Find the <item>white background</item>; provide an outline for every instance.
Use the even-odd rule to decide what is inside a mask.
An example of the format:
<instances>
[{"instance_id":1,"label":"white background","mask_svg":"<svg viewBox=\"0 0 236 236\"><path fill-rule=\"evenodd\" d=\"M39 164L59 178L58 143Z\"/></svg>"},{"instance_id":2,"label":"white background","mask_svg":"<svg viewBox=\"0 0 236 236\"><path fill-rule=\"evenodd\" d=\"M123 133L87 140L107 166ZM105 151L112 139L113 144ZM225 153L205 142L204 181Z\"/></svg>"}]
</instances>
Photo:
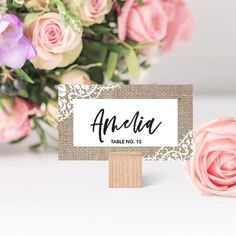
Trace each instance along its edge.
<instances>
[{"instance_id":1,"label":"white background","mask_svg":"<svg viewBox=\"0 0 236 236\"><path fill-rule=\"evenodd\" d=\"M78 147L116 147L161 146L178 146L178 99L91 99L87 100L83 99L78 99L73 101L74 106L73 123L73 146ZM116 125L119 127L127 120L131 121L138 110L139 114L137 121L137 127L140 121L140 117L143 117L142 126L151 119L155 119L151 128L152 132L156 128L159 123L162 122L155 132L151 134L147 131L150 129L145 127L141 132L134 133L134 123L127 129L123 127L119 130L115 130L112 134L111 130L112 122L107 131L106 135L103 134L103 125L102 128L102 137L103 143L100 142L99 137L99 126L96 125L93 133L93 128L91 124L103 122L107 119L111 120L112 116L116 116ZM101 121L101 115L95 120L98 113L102 109L104 109L103 121ZM113 140L124 140L124 144L115 144L110 141ZM133 140L134 143L127 143L126 140ZM137 143L137 140L141 140L142 143Z\"/></svg>"},{"instance_id":2,"label":"white background","mask_svg":"<svg viewBox=\"0 0 236 236\"><path fill-rule=\"evenodd\" d=\"M159 83L190 83L194 84L194 93L222 93L232 93L236 94L236 48L235 44L236 40L236 15L235 11L236 7L236 2L233 0L187 0L191 5L198 22L198 25L194 33L191 41L187 44L183 44L177 47L175 51L161 58L160 64L153 68L150 77L152 82Z\"/></svg>"}]
</instances>

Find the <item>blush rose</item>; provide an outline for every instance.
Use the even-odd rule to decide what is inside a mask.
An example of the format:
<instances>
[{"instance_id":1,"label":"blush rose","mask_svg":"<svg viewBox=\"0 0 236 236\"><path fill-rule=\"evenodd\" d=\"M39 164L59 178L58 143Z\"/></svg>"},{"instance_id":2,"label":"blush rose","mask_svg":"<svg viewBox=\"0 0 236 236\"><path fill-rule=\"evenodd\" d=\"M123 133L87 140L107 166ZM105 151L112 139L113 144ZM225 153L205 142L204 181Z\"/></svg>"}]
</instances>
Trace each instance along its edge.
<instances>
[{"instance_id":1,"label":"blush rose","mask_svg":"<svg viewBox=\"0 0 236 236\"><path fill-rule=\"evenodd\" d=\"M195 19L191 14L189 8L186 3L182 0L169 1L165 0L163 2L163 6L168 17L168 25L167 34L164 40L162 51L165 52L171 51L175 46L177 43L182 41L185 42L189 41L189 40L196 25L196 21Z\"/></svg>"},{"instance_id":2,"label":"blush rose","mask_svg":"<svg viewBox=\"0 0 236 236\"><path fill-rule=\"evenodd\" d=\"M219 195L231 196L236 197L236 118L229 118L227 119L218 119L211 122L203 126L196 131L194 135L194 158L190 161L188 161L186 167L187 173L194 185L204 194L208 195L212 194Z\"/></svg>"},{"instance_id":3,"label":"blush rose","mask_svg":"<svg viewBox=\"0 0 236 236\"><path fill-rule=\"evenodd\" d=\"M10 106L8 101L6 99L2 99L3 106L4 106L6 110L4 112L4 110L0 108L0 115L1 119L0 126L0 142L4 142L15 141L29 134L32 130L29 119L29 116L32 115L36 114L37 110L33 105L20 98L16 97L14 99L14 106L12 107Z\"/></svg>"},{"instance_id":4,"label":"blush rose","mask_svg":"<svg viewBox=\"0 0 236 236\"><path fill-rule=\"evenodd\" d=\"M138 4L136 0L127 0L121 10L118 7L118 32L119 38L123 41L128 38L138 43L147 42L151 43L156 42L163 42L162 52L166 52L170 51L175 47L176 43L183 41L188 41L191 36L196 24L196 20L191 14L189 9L186 3L182 0L176 0L172 1L168 0L143 0L142 4Z\"/></svg>"},{"instance_id":5,"label":"blush rose","mask_svg":"<svg viewBox=\"0 0 236 236\"><path fill-rule=\"evenodd\" d=\"M81 21L84 26L89 26L95 24L99 24L103 22L105 18L105 15L109 13L113 5L113 0L88 0L84 1L72 0L65 0L70 11L79 16L79 17Z\"/></svg>"},{"instance_id":6,"label":"blush rose","mask_svg":"<svg viewBox=\"0 0 236 236\"><path fill-rule=\"evenodd\" d=\"M139 43L142 42L157 42L161 40L165 37L167 33L168 19L160 0L143 0L142 4L138 4L136 0L127 0L121 10L121 12L118 17L118 33L119 37L123 42L127 38Z\"/></svg>"},{"instance_id":7,"label":"blush rose","mask_svg":"<svg viewBox=\"0 0 236 236\"><path fill-rule=\"evenodd\" d=\"M63 84L87 84L87 85L91 84L91 81L88 74L85 72L79 69L73 69L73 70L66 72L60 77L59 81Z\"/></svg>"},{"instance_id":8,"label":"blush rose","mask_svg":"<svg viewBox=\"0 0 236 236\"><path fill-rule=\"evenodd\" d=\"M32 60L33 65L37 68L42 69L51 70L57 67L64 67L70 64L75 61L80 54L82 49L82 34L75 33L70 26L65 26L61 19L60 15L56 13L48 13L39 16L36 14L30 14L26 17L25 21L26 27L26 32L28 36L33 44L37 52L37 57Z\"/></svg>"}]
</instances>

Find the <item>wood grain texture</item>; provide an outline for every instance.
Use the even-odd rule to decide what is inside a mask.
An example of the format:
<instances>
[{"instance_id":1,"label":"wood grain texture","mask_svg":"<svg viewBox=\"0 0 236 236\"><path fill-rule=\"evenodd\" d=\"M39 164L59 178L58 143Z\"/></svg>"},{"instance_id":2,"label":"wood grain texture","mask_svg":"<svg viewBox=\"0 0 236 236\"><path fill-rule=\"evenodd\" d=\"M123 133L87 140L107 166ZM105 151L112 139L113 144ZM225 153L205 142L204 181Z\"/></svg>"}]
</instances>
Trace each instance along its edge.
<instances>
[{"instance_id":1,"label":"wood grain texture","mask_svg":"<svg viewBox=\"0 0 236 236\"><path fill-rule=\"evenodd\" d=\"M109 161L109 187L112 188L141 188L142 186L142 157L141 153L137 152L116 152L110 154L108 159Z\"/></svg>"}]
</instances>

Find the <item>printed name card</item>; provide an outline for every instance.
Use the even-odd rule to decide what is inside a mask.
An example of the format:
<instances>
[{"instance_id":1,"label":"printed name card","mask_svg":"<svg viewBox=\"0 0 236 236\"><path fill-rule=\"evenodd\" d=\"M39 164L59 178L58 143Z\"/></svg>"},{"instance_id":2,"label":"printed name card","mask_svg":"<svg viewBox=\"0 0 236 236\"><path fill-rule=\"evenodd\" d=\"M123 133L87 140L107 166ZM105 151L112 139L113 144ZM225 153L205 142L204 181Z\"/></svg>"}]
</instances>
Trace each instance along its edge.
<instances>
[{"instance_id":1,"label":"printed name card","mask_svg":"<svg viewBox=\"0 0 236 236\"><path fill-rule=\"evenodd\" d=\"M74 129L73 127L73 145L76 147L124 147L157 146L178 146L178 99L94 99L78 99L73 102L74 113L73 118Z\"/></svg>"},{"instance_id":2,"label":"printed name card","mask_svg":"<svg viewBox=\"0 0 236 236\"><path fill-rule=\"evenodd\" d=\"M192 152L192 85L186 85L97 85L60 85L59 90L59 159L102 160L106 160L110 152L119 151L129 151L141 152L146 160L157 160L178 159L182 160L189 159Z\"/></svg>"}]
</instances>

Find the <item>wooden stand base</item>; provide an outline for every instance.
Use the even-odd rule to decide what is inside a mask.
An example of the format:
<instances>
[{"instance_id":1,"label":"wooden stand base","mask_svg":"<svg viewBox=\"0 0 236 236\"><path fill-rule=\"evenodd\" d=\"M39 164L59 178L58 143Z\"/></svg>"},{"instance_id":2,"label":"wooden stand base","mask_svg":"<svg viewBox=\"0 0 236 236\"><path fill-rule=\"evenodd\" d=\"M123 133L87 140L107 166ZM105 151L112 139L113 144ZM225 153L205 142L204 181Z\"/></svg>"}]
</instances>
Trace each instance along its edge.
<instances>
[{"instance_id":1,"label":"wooden stand base","mask_svg":"<svg viewBox=\"0 0 236 236\"><path fill-rule=\"evenodd\" d=\"M142 157L141 153L137 152L115 152L110 154L108 159L109 161L109 187L112 188L141 188L142 186Z\"/></svg>"}]
</instances>

